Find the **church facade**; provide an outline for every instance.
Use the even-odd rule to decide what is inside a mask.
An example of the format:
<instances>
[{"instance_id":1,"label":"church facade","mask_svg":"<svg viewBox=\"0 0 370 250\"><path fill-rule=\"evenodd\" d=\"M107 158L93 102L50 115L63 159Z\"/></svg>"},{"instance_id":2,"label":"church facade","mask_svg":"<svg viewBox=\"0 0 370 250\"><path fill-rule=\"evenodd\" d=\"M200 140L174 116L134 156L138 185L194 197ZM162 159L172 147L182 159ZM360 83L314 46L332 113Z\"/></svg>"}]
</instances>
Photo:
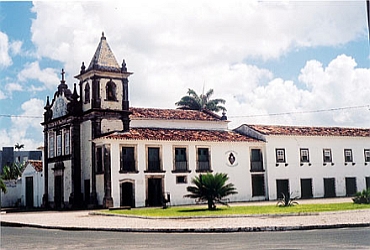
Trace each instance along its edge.
<instances>
[{"instance_id":1,"label":"church facade","mask_svg":"<svg viewBox=\"0 0 370 250\"><path fill-rule=\"evenodd\" d=\"M294 193L298 196L306 198L352 195L354 191L370 186L370 172L367 164L370 160L370 140L368 129L362 129L360 134L354 132L345 134L346 130L338 128L330 134L316 133L316 129L281 127L275 129L254 125L243 125L234 130L229 130L227 118L205 110L201 111L172 109L136 108L129 105L129 77L132 73L127 71L125 60L119 65L103 34L88 68L82 63L79 74L74 77L80 81L70 90L65 82L63 69L60 84L52 99L47 98L44 116L44 188L43 205L58 209L87 207L160 206L169 201L172 205L191 204L195 201L183 197L194 176L208 172L222 172L228 174L230 182L234 184L239 194L229 197L230 201L273 200L278 198L280 193ZM335 148L335 169L326 161L324 166L322 161L330 148ZM347 161L349 149L357 161ZM340 163L339 152L345 150L343 154L344 161Z\"/></svg>"}]
</instances>

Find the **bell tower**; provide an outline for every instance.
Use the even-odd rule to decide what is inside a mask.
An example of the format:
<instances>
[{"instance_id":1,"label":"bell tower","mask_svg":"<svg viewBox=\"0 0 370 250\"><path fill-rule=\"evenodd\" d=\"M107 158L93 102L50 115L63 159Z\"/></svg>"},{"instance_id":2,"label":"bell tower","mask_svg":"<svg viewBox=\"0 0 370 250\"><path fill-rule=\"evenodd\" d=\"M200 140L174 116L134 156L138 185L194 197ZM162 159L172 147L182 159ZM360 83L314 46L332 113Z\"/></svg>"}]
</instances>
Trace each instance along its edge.
<instances>
[{"instance_id":1,"label":"bell tower","mask_svg":"<svg viewBox=\"0 0 370 250\"><path fill-rule=\"evenodd\" d=\"M111 183L111 177L110 148L110 144L95 144L94 139L98 138L104 134L116 131L128 131L130 122L129 100L128 96L128 78L132 73L128 72L125 60L119 66L103 32L100 41L88 67L83 62L81 67L80 72L75 78L79 79L80 97L80 105L82 109L80 120L81 138L81 164L84 195L84 199L91 207L95 207L102 203L104 208L113 206ZM97 189L103 186L104 190Z\"/></svg>"},{"instance_id":2,"label":"bell tower","mask_svg":"<svg viewBox=\"0 0 370 250\"><path fill-rule=\"evenodd\" d=\"M106 116L105 118L110 119L119 118L123 124L123 130L129 130L129 117L128 78L132 73L127 71L125 60L119 65L111 49L103 32L100 41L92 59L87 69L83 61L79 75L75 76L80 82L80 88L82 107L82 111L85 113L97 113L106 112L103 114L98 114ZM109 114L107 117L107 111Z\"/></svg>"}]
</instances>

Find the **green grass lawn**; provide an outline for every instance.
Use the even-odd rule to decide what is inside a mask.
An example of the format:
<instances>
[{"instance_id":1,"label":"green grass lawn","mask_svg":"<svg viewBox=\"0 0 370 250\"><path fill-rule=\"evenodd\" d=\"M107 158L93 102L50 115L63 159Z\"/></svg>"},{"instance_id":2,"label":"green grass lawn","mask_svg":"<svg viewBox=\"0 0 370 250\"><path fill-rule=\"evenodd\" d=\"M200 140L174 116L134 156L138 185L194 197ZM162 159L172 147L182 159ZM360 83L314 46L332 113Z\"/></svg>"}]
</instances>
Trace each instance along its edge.
<instances>
[{"instance_id":1,"label":"green grass lawn","mask_svg":"<svg viewBox=\"0 0 370 250\"><path fill-rule=\"evenodd\" d=\"M216 210L208 211L206 206L181 206L169 207L165 209L161 208L137 208L129 210L113 210L109 211L105 210L101 212L112 214L117 214L150 217L179 217L202 216L222 216L245 215L272 214L276 215L280 214L295 213L311 213L337 211L363 209L370 209L370 204L338 203L334 203L332 204L299 204L294 206L284 207L279 207L274 205L258 206L234 206L228 207L219 205Z\"/></svg>"}]
</instances>

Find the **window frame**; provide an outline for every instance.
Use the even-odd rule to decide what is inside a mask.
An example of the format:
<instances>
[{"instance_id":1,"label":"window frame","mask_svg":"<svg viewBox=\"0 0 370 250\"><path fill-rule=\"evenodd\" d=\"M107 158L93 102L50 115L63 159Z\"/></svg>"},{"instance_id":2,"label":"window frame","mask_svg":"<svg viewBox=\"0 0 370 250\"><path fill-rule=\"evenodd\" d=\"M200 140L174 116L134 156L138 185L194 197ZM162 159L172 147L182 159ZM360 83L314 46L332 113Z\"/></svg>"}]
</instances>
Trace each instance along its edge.
<instances>
[{"instance_id":1,"label":"window frame","mask_svg":"<svg viewBox=\"0 0 370 250\"><path fill-rule=\"evenodd\" d=\"M370 149L364 149L364 157L365 163L370 162Z\"/></svg>"},{"instance_id":2,"label":"window frame","mask_svg":"<svg viewBox=\"0 0 370 250\"><path fill-rule=\"evenodd\" d=\"M211 163L211 152L210 147L204 146L197 146L196 149L196 172L212 172ZM201 160L201 155L207 155L207 160ZM206 169L203 165L206 161L208 163L208 167ZM207 151L207 154L201 154L200 156L200 151ZM201 163L202 161L202 164ZM201 165L203 166L200 166Z\"/></svg>"},{"instance_id":3,"label":"window frame","mask_svg":"<svg viewBox=\"0 0 370 250\"><path fill-rule=\"evenodd\" d=\"M111 80L106 83L106 99L104 100L109 101L117 101L117 85Z\"/></svg>"},{"instance_id":4,"label":"window frame","mask_svg":"<svg viewBox=\"0 0 370 250\"><path fill-rule=\"evenodd\" d=\"M143 172L154 173L164 173L165 171L163 169L162 150L162 147L159 145L146 145L146 170ZM150 155L149 150L151 149L157 149L158 151L158 169L151 169L150 164Z\"/></svg>"},{"instance_id":5,"label":"window frame","mask_svg":"<svg viewBox=\"0 0 370 250\"><path fill-rule=\"evenodd\" d=\"M353 163L353 154L352 149L344 149L344 159L345 163Z\"/></svg>"},{"instance_id":6,"label":"window frame","mask_svg":"<svg viewBox=\"0 0 370 250\"><path fill-rule=\"evenodd\" d=\"M70 131L71 130L68 129L64 130L63 136L64 142L64 155L69 155L71 154L70 145Z\"/></svg>"},{"instance_id":7,"label":"window frame","mask_svg":"<svg viewBox=\"0 0 370 250\"><path fill-rule=\"evenodd\" d=\"M286 163L285 148L277 148L275 149L276 163Z\"/></svg>"},{"instance_id":8,"label":"window frame","mask_svg":"<svg viewBox=\"0 0 370 250\"><path fill-rule=\"evenodd\" d=\"M119 172L122 173L137 173L139 172L137 168L137 152L136 145L120 145L120 168ZM131 164L133 164L133 168L127 169L124 168L124 163L123 150L124 148L127 149L129 148L132 149L132 156L133 160Z\"/></svg>"},{"instance_id":9,"label":"window frame","mask_svg":"<svg viewBox=\"0 0 370 250\"><path fill-rule=\"evenodd\" d=\"M48 134L49 139L48 137L48 141L49 143L48 145L49 149L48 147L48 158L54 158L55 156L55 135L54 131L53 131Z\"/></svg>"},{"instance_id":10,"label":"window frame","mask_svg":"<svg viewBox=\"0 0 370 250\"><path fill-rule=\"evenodd\" d=\"M266 171L264 169L263 160L263 156L261 148L251 148L250 151L250 171L253 172L262 172ZM253 151L258 151L258 155L259 161L255 160L254 154L251 152L255 152Z\"/></svg>"},{"instance_id":11,"label":"window frame","mask_svg":"<svg viewBox=\"0 0 370 250\"><path fill-rule=\"evenodd\" d=\"M300 162L303 163L309 163L310 161L309 153L309 149L307 148L300 148ZM305 153L303 152L306 152L306 155L304 155ZM306 157L307 159L304 158Z\"/></svg>"},{"instance_id":12,"label":"window frame","mask_svg":"<svg viewBox=\"0 0 370 250\"><path fill-rule=\"evenodd\" d=\"M323 162L326 163L332 163L333 156L332 155L332 150L328 148L324 148L326 149L323 149ZM328 153L329 155L327 156L324 154Z\"/></svg>"},{"instance_id":13,"label":"window frame","mask_svg":"<svg viewBox=\"0 0 370 250\"><path fill-rule=\"evenodd\" d=\"M172 172L192 172L190 171L189 171L188 162L188 148L185 146L174 146L173 149L173 170ZM184 159L182 159L178 160L179 157L177 157L177 152L181 150L185 151L184 152ZM181 163L183 164L180 164ZM183 165L185 166L182 166Z\"/></svg>"}]
</instances>

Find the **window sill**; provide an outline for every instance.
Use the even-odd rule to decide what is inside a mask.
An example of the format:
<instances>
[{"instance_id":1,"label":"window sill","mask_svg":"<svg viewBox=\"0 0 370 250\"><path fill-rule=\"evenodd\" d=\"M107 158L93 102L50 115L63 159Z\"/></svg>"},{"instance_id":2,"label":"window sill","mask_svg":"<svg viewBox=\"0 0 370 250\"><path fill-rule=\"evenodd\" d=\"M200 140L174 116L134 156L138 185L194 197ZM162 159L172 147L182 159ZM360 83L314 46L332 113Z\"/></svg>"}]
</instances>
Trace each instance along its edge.
<instances>
[{"instance_id":1,"label":"window sill","mask_svg":"<svg viewBox=\"0 0 370 250\"><path fill-rule=\"evenodd\" d=\"M120 170L119 173L122 174L136 174L140 172L136 170L128 171L130 170L128 170Z\"/></svg>"},{"instance_id":2,"label":"window sill","mask_svg":"<svg viewBox=\"0 0 370 250\"><path fill-rule=\"evenodd\" d=\"M173 170L170 172L175 173L191 173L191 170Z\"/></svg>"},{"instance_id":3,"label":"window sill","mask_svg":"<svg viewBox=\"0 0 370 250\"><path fill-rule=\"evenodd\" d=\"M144 173L164 173L167 171L163 170L145 170Z\"/></svg>"},{"instance_id":4,"label":"window sill","mask_svg":"<svg viewBox=\"0 0 370 250\"><path fill-rule=\"evenodd\" d=\"M260 169L258 170L252 169L249 171L254 173L259 172L265 172L265 169Z\"/></svg>"},{"instance_id":5,"label":"window sill","mask_svg":"<svg viewBox=\"0 0 370 250\"><path fill-rule=\"evenodd\" d=\"M210 169L208 170L197 170L194 172L199 173L205 173L210 172L211 173L214 171Z\"/></svg>"}]
</instances>

